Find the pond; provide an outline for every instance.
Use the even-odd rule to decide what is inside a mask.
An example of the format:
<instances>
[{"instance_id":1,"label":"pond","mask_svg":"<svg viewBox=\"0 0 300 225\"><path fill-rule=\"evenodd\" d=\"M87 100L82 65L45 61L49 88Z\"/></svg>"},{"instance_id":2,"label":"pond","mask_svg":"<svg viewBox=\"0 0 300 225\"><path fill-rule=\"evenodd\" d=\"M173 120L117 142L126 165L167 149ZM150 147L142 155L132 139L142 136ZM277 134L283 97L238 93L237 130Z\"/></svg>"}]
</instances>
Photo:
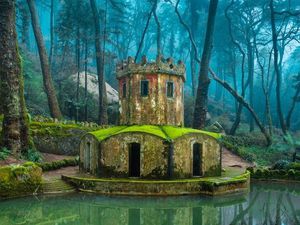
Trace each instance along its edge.
<instances>
[{"instance_id":1,"label":"pond","mask_svg":"<svg viewBox=\"0 0 300 225\"><path fill-rule=\"evenodd\" d=\"M23 224L54 224L58 225L63 224L80 224L87 225L91 224L108 225L187 225L242 224L300 224L300 184L290 184L258 183L252 185L250 193L243 195L234 195L219 197L206 197L192 196L170 197L112 197L89 194L78 193L65 195L47 196L39 196L0 201L0 225Z\"/></svg>"}]
</instances>

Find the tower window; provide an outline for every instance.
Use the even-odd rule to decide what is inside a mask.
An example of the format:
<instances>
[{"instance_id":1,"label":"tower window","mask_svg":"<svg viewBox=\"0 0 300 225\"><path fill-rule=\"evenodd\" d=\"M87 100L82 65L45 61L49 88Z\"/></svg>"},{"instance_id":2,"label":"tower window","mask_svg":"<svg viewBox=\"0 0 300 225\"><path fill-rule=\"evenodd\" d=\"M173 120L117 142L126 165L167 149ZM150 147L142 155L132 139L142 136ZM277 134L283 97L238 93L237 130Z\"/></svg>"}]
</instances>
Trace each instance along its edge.
<instances>
[{"instance_id":1,"label":"tower window","mask_svg":"<svg viewBox=\"0 0 300 225\"><path fill-rule=\"evenodd\" d=\"M147 80L142 80L141 83L141 96L148 96L149 94L149 81Z\"/></svg>"},{"instance_id":2,"label":"tower window","mask_svg":"<svg viewBox=\"0 0 300 225\"><path fill-rule=\"evenodd\" d=\"M126 90L127 92L126 86L126 82L124 82L122 86L122 97L125 98L126 98Z\"/></svg>"},{"instance_id":3,"label":"tower window","mask_svg":"<svg viewBox=\"0 0 300 225\"><path fill-rule=\"evenodd\" d=\"M174 83L170 81L168 81L167 84L167 97L171 98L174 97Z\"/></svg>"}]
</instances>

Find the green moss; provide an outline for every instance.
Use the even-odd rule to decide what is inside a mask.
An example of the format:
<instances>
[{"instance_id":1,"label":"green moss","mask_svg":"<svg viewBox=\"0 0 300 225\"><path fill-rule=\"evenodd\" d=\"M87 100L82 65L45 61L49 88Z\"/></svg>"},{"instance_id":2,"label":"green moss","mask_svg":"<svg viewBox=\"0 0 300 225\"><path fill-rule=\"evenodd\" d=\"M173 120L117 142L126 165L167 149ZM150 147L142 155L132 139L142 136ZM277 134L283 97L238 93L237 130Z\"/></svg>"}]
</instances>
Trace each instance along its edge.
<instances>
[{"instance_id":1,"label":"green moss","mask_svg":"<svg viewBox=\"0 0 300 225\"><path fill-rule=\"evenodd\" d=\"M75 180L85 181L104 182L128 183L136 183L153 184L158 183L156 184L171 183L183 183L204 182L211 183L214 185L220 185L239 182L246 182L250 175L250 171L246 171L245 173L232 177L213 177L197 178L183 179L163 180L150 180L140 179L120 178L91 178L81 177L63 176L63 177Z\"/></svg>"},{"instance_id":2,"label":"green moss","mask_svg":"<svg viewBox=\"0 0 300 225\"><path fill-rule=\"evenodd\" d=\"M51 162L41 163L37 163L38 166L41 167L44 172L47 171L56 170L65 167L72 166L76 166L78 165L78 161L75 157L74 159L65 159L57 161Z\"/></svg>"},{"instance_id":3,"label":"green moss","mask_svg":"<svg viewBox=\"0 0 300 225\"><path fill-rule=\"evenodd\" d=\"M187 134L194 134L192 133L199 134L204 134L212 137L216 139L218 139L222 137L222 135L221 134L207 131L200 130L189 128L185 128L173 126L162 126L162 130L167 134L167 136L174 140L175 139Z\"/></svg>"},{"instance_id":4,"label":"green moss","mask_svg":"<svg viewBox=\"0 0 300 225\"><path fill-rule=\"evenodd\" d=\"M11 197L20 196L28 194L31 194L38 189L41 184L42 178L42 170L37 165L26 163L28 164L0 167L0 197Z\"/></svg>"},{"instance_id":5,"label":"green moss","mask_svg":"<svg viewBox=\"0 0 300 225\"><path fill-rule=\"evenodd\" d=\"M219 139L221 136L221 134L205 131L188 128L177 127L173 126L165 126L145 125L135 125L131 126L117 126L104 129L101 129L97 131L91 132L89 133L94 136L100 141L104 140L110 137L111 136L129 132L132 133L138 132L139 133L145 133L160 137L161 138L168 141L173 140L187 134L202 134L210 136L214 138Z\"/></svg>"},{"instance_id":6,"label":"green moss","mask_svg":"<svg viewBox=\"0 0 300 225\"><path fill-rule=\"evenodd\" d=\"M95 129L96 128L87 127L76 124L68 124L49 122L32 122L30 125L32 135L42 135L40 136L48 135L62 137L66 137L74 135L69 131L75 130L90 131L91 131Z\"/></svg>"},{"instance_id":7,"label":"green moss","mask_svg":"<svg viewBox=\"0 0 300 225\"><path fill-rule=\"evenodd\" d=\"M108 128L104 129L102 129L95 131L89 133L94 136L100 141L101 141L115 134L123 129L127 128L127 126L117 126Z\"/></svg>"}]
</instances>

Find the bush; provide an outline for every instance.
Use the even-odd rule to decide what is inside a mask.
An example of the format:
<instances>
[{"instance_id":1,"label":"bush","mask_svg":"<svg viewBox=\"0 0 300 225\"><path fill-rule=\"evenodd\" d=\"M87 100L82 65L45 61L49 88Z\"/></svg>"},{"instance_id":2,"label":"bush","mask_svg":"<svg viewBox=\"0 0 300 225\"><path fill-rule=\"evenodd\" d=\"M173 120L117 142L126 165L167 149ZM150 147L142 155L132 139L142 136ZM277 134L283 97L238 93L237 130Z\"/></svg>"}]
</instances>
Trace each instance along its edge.
<instances>
[{"instance_id":1,"label":"bush","mask_svg":"<svg viewBox=\"0 0 300 225\"><path fill-rule=\"evenodd\" d=\"M75 158L76 159L66 159L58 161L43 163L38 163L38 164L42 169L45 173L45 171L50 171L59 169L64 167L73 166L77 166L79 161Z\"/></svg>"},{"instance_id":2,"label":"bush","mask_svg":"<svg viewBox=\"0 0 300 225\"><path fill-rule=\"evenodd\" d=\"M300 163L292 162L294 163L290 163L288 166L289 169L293 169L299 171L300 171Z\"/></svg>"},{"instance_id":3,"label":"bush","mask_svg":"<svg viewBox=\"0 0 300 225\"><path fill-rule=\"evenodd\" d=\"M288 176L291 177L295 177L296 173L294 169L289 169L288 172Z\"/></svg>"},{"instance_id":4,"label":"bush","mask_svg":"<svg viewBox=\"0 0 300 225\"><path fill-rule=\"evenodd\" d=\"M272 166L272 170L273 169L283 170L288 169L289 165L289 161L285 160L279 160Z\"/></svg>"},{"instance_id":5,"label":"bush","mask_svg":"<svg viewBox=\"0 0 300 225\"><path fill-rule=\"evenodd\" d=\"M6 148L2 148L0 151L0 160L4 160L7 159L10 154L10 150L9 150Z\"/></svg>"},{"instance_id":6,"label":"bush","mask_svg":"<svg viewBox=\"0 0 300 225\"><path fill-rule=\"evenodd\" d=\"M29 149L23 156L24 159L34 162L41 162L42 160L42 158L40 152L37 152L39 151L33 149Z\"/></svg>"},{"instance_id":7,"label":"bush","mask_svg":"<svg viewBox=\"0 0 300 225\"><path fill-rule=\"evenodd\" d=\"M7 197L12 197L21 196L34 193L40 186L42 181L42 170L37 165L25 163L24 165L14 165L10 166L0 167L0 198L2 197L6 198Z\"/></svg>"}]
</instances>

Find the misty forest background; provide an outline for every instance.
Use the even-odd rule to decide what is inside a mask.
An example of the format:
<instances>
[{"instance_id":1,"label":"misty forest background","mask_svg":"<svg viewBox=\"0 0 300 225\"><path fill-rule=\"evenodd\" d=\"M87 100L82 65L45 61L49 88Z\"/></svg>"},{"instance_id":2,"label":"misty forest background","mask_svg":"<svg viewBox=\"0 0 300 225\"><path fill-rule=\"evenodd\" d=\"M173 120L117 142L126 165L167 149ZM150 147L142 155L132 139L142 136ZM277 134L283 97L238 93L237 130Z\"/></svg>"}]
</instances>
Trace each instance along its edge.
<instances>
[{"instance_id":1,"label":"misty forest background","mask_svg":"<svg viewBox=\"0 0 300 225\"><path fill-rule=\"evenodd\" d=\"M115 76L116 66L120 60L126 60L128 56L134 57L136 62L140 62L143 55L147 55L148 61L155 61L158 54L163 58L173 57L174 61L183 60L186 66L185 99L185 126L213 130L222 128L228 134L243 137L247 136L252 141L250 145L264 146L268 144L273 146L272 151L276 151L284 146L289 149L294 147L299 139L300 111L300 1L296 0L165 0L84 0L80 1L68 0L16 0L16 28L25 84L24 92L27 109L32 118L40 116L69 120L94 122L102 125L118 123L118 84ZM253 152L262 151L257 146ZM109 85L103 85L105 80Z\"/></svg>"}]
</instances>

